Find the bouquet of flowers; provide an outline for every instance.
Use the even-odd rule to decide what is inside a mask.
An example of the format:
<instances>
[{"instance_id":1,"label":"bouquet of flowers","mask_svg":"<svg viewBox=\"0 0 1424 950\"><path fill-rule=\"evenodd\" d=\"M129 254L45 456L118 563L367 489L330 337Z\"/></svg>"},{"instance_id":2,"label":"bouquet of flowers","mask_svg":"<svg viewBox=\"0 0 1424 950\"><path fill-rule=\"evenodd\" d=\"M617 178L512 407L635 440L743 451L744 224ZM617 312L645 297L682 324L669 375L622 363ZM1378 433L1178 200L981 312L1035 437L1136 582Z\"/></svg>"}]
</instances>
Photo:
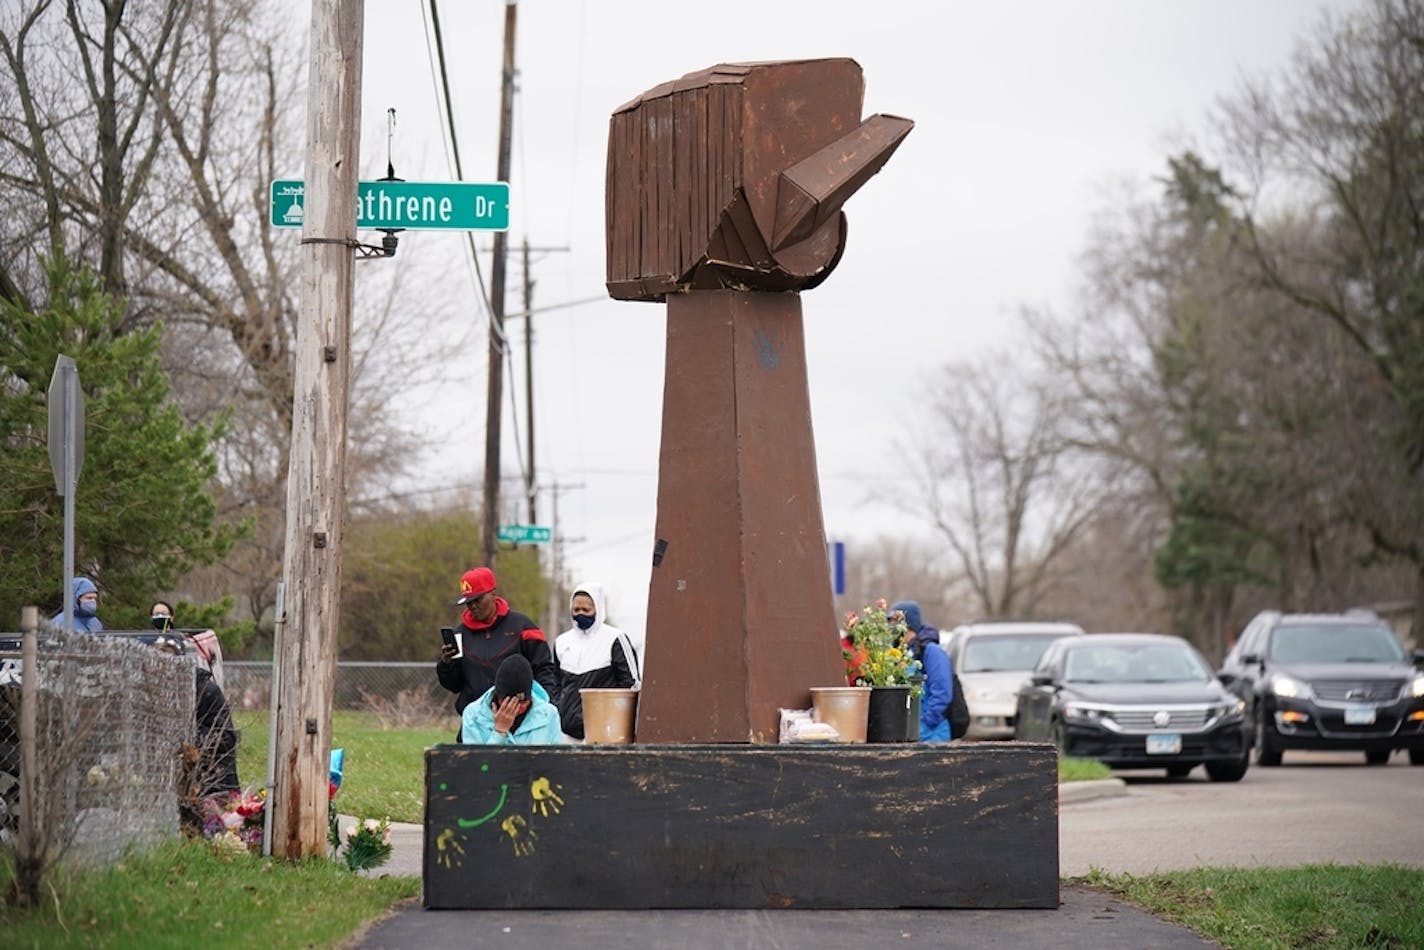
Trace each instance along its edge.
<instances>
[{"instance_id":1,"label":"bouquet of flowers","mask_svg":"<svg viewBox=\"0 0 1424 950\"><path fill-rule=\"evenodd\" d=\"M858 612L847 612L842 654L847 664L847 681L853 685L872 686L912 685L911 677L920 672L920 666L904 641L907 631L906 625L898 615L892 620L887 614L887 603L882 597Z\"/></svg>"},{"instance_id":2,"label":"bouquet of flowers","mask_svg":"<svg viewBox=\"0 0 1424 950\"><path fill-rule=\"evenodd\" d=\"M388 819L365 819L354 826L348 831L343 856L347 867L353 871L375 868L386 862L391 857L392 849Z\"/></svg>"},{"instance_id":3,"label":"bouquet of flowers","mask_svg":"<svg viewBox=\"0 0 1424 950\"><path fill-rule=\"evenodd\" d=\"M203 801L201 807L203 835L213 840L214 848L227 853L260 852L262 843L265 806L265 789L248 793L235 792L225 795L213 796Z\"/></svg>"}]
</instances>

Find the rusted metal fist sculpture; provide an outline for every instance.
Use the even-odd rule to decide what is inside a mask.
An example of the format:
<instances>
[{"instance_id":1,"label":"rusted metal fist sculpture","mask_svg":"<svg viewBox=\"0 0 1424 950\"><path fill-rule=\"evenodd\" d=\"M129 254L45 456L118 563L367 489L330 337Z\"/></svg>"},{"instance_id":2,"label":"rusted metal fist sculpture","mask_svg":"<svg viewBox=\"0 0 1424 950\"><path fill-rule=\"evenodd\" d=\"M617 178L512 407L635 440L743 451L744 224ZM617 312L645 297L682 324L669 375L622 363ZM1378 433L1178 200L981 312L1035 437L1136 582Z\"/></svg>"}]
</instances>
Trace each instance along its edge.
<instances>
[{"instance_id":1,"label":"rusted metal fist sculpture","mask_svg":"<svg viewBox=\"0 0 1424 950\"><path fill-rule=\"evenodd\" d=\"M667 302L667 343L656 530L647 619L647 659L635 730L638 742L777 742L779 708L806 708L811 687L845 682L829 576L807 387L800 291L822 282L838 261L846 243L845 200L879 169L913 126L907 119L879 115L861 122L862 81L859 66L848 59L715 66L651 90L612 114L607 179L608 290L617 299Z\"/></svg>"},{"instance_id":2,"label":"rusted metal fist sculpture","mask_svg":"<svg viewBox=\"0 0 1424 950\"><path fill-rule=\"evenodd\" d=\"M840 206L883 165L914 125L909 119L877 114L861 122L863 84L860 67L850 58L811 61L718 65L652 89L614 112L610 128L607 183L607 286L614 299L661 301L670 292L721 288L778 291L808 289L821 283L834 267L846 245L846 221Z\"/></svg>"}]
</instances>

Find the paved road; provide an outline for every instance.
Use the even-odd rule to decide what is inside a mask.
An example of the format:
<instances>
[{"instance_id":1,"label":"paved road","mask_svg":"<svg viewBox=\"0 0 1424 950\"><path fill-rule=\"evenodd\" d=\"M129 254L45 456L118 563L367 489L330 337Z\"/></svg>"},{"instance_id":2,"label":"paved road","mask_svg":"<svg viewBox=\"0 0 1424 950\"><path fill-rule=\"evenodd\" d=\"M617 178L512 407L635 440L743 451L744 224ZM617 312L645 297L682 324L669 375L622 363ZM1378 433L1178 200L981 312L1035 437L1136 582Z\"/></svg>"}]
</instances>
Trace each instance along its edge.
<instances>
[{"instance_id":1,"label":"paved road","mask_svg":"<svg viewBox=\"0 0 1424 950\"><path fill-rule=\"evenodd\" d=\"M1396 863L1424 868L1424 767L1410 767L1406 756L1396 753L1388 767L1366 767L1360 754L1287 752L1281 768L1252 768L1240 783L1211 783L1198 768L1186 781L1170 782L1159 772L1122 772L1126 795L1065 806L1060 812L1060 866L1063 876L1082 876L1095 866L1114 872L1143 873L1207 866L1290 866L1308 863Z\"/></svg>"}]
</instances>

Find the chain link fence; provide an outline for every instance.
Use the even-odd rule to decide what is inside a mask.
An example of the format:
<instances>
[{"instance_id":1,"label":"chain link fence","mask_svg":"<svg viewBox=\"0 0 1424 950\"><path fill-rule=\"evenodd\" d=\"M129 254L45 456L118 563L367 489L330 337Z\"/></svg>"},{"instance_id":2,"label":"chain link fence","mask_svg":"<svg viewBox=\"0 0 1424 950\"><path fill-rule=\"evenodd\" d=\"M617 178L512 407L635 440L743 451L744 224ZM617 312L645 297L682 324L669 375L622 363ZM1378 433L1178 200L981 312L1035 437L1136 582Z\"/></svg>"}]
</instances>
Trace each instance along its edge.
<instances>
[{"instance_id":1,"label":"chain link fence","mask_svg":"<svg viewBox=\"0 0 1424 950\"><path fill-rule=\"evenodd\" d=\"M194 663L200 661L182 637L143 632L68 633L41 621L35 670L24 669L21 634L0 632L0 847L14 853L19 829L22 694L27 678L37 692L35 742L37 813L54 863L100 865L118 860L129 846L142 846L180 833L184 752L192 753L195 721ZM454 719L453 696L437 684L433 662L369 662L339 661L334 689L334 709L363 711L374 715L386 727L400 728L450 722ZM226 661L221 667L223 690L232 709L270 710L273 667L271 661ZM156 640L179 655L154 649Z\"/></svg>"},{"instance_id":2,"label":"chain link fence","mask_svg":"<svg viewBox=\"0 0 1424 950\"><path fill-rule=\"evenodd\" d=\"M24 668L19 635L0 635L0 843L13 852L18 836L22 746L22 690L35 690L34 789L36 834L48 862L99 865L117 861L129 846L149 844L179 833L178 789L183 746L193 742L195 689L193 658L161 652L135 638L68 633L41 623L34 669Z\"/></svg>"},{"instance_id":3,"label":"chain link fence","mask_svg":"<svg viewBox=\"0 0 1424 950\"><path fill-rule=\"evenodd\" d=\"M453 720L454 716L454 695L440 687L436 679L434 662L358 661L338 661L333 696L333 709L371 712L387 726L406 726ZM256 710L270 708L273 673L272 661L228 661L223 663L225 693L233 709Z\"/></svg>"}]
</instances>

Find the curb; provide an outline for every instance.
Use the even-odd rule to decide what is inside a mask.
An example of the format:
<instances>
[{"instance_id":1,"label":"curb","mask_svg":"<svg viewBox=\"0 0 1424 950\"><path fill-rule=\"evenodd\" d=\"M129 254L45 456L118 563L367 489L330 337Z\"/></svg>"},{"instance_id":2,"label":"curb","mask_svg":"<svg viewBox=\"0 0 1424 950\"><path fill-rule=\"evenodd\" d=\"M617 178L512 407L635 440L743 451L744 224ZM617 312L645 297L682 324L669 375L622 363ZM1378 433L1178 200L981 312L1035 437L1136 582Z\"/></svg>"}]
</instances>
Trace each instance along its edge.
<instances>
[{"instance_id":1,"label":"curb","mask_svg":"<svg viewBox=\"0 0 1424 950\"><path fill-rule=\"evenodd\" d=\"M1126 794L1126 786L1124 780L1120 778L1069 782L1059 784L1059 805L1121 796Z\"/></svg>"}]
</instances>

